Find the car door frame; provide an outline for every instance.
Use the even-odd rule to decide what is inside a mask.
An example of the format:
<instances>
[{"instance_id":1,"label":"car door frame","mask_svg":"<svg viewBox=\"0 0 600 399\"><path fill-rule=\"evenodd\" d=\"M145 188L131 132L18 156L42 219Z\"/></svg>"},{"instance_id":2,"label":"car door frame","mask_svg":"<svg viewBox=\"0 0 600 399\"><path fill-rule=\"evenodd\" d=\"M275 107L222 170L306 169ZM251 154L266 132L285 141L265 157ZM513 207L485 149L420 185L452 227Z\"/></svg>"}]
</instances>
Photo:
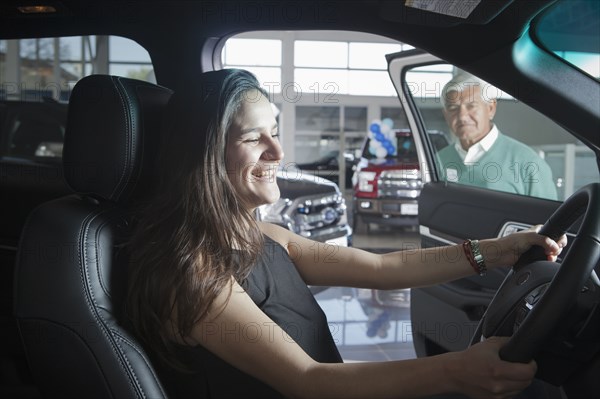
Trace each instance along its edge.
<instances>
[{"instance_id":1,"label":"car door frame","mask_svg":"<svg viewBox=\"0 0 600 399\"><path fill-rule=\"evenodd\" d=\"M420 50L413 50L387 55L388 71L396 89L410 127L414 135L420 162L424 187L419 198L419 231L422 248L462 243L467 238L485 238L500 237L544 222L562 202L496 191L447 182L440 179L436 165L433 145L428 139L423 121L414 100L410 95L410 88L405 79L407 70L414 67L446 61ZM495 269L484 277L474 276L435 286L413 289L411 293L411 320L414 346L418 357L428 356L465 349L469 343L478 323L508 270Z\"/></svg>"}]
</instances>

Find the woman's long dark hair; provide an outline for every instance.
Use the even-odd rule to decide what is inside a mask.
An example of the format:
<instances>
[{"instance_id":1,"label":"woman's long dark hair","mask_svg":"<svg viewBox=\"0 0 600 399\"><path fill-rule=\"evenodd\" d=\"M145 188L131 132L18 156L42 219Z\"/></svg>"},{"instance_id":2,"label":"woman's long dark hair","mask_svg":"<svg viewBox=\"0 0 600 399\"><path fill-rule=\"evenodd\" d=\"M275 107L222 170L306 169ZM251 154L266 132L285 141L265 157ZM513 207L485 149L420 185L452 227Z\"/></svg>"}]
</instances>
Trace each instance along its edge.
<instances>
[{"instance_id":1,"label":"woman's long dark hair","mask_svg":"<svg viewBox=\"0 0 600 399\"><path fill-rule=\"evenodd\" d=\"M207 316L212 303L233 278L240 282L247 277L262 248L262 236L251 213L243 207L227 175L225 160L227 137L233 117L245 99L257 98L246 94L257 90L267 96L253 75L245 70L227 69L202 74L197 81L173 95L168 107L163 132L163 143L159 151L159 183L156 194L140 214L130 245L131 260L126 312L135 334L161 358L168 361L173 359L173 332L182 339L189 335L195 323ZM232 256L234 247L240 256Z\"/></svg>"}]
</instances>

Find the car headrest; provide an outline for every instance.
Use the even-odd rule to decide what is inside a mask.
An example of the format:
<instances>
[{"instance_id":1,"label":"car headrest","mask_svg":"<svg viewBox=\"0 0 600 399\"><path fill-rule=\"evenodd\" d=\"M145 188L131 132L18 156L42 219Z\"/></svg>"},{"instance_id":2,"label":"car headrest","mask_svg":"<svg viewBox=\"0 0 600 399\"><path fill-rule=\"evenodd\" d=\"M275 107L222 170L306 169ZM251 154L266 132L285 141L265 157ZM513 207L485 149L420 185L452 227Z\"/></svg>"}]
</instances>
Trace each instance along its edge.
<instances>
[{"instance_id":1,"label":"car headrest","mask_svg":"<svg viewBox=\"0 0 600 399\"><path fill-rule=\"evenodd\" d=\"M100 199L122 202L147 191L155 175L153 162L158 148L162 114L172 94L171 90L146 82L121 77L104 75L91 75L80 80L75 86L70 96L63 154L64 175L67 182L74 191Z\"/></svg>"}]
</instances>

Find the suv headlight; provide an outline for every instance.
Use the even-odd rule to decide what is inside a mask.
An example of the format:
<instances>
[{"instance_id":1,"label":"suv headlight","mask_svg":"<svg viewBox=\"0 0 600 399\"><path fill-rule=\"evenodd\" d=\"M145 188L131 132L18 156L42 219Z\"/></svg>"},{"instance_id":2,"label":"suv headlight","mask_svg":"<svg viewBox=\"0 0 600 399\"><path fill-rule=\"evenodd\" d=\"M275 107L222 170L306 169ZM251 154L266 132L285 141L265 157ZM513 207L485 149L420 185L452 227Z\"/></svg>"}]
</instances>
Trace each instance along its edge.
<instances>
[{"instance_id":1,"label":"suv headlight","mask_svg":"<svg viewBox=\"0 0 600 399\"><path fill-rule=\"evenodd\" d=\"M288 217L286 217L285 212L290 203L291 203L289 199L285 198L279 198L275 203L263 205L258 208L259 217L261 221L287 226L288 224Z\"/></svg>"}]
</instances>

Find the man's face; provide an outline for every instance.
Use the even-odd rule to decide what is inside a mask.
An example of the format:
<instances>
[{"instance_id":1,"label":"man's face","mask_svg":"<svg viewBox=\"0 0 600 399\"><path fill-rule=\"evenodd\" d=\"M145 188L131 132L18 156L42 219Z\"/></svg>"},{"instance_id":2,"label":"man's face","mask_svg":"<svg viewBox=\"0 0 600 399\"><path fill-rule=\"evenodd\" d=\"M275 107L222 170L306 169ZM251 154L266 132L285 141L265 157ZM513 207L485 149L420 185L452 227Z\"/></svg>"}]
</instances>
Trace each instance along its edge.
<instances>
[{"instance_id":1,"label":"man's face","mask_svg":"<svg viewBox=\"0 0 600 399\"><path fill-rule=\"evenodd\" d=\"M449 91L447 94L446 105L443 111L445 119L447 123L452 131L460 141L463 149L467 150L469 147L478 142L489 133L492 127L492 120L496 111L496 99L485 101L481 94L481 89L479 85L469 85L461 91Z\"/></svg>"}]
</instances>

